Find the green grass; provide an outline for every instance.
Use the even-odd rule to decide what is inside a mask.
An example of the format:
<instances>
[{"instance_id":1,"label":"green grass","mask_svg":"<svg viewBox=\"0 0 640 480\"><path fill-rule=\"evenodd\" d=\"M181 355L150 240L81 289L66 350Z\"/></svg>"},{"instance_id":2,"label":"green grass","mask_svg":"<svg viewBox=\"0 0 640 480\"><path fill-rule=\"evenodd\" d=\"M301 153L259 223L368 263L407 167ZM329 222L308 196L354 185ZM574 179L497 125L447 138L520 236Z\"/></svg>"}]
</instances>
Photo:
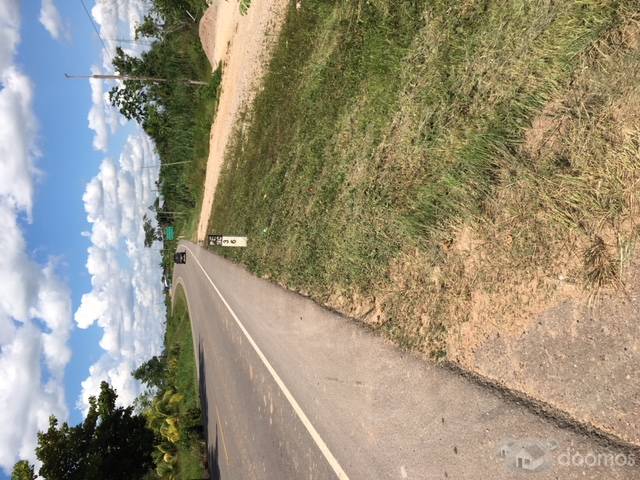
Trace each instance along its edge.
<instances>
[{"instance_id":1,"label":"green grass","mask_svg":"<svg viewBox=\"0 0 640 480\"><path fill-rule=\"evenodd\" d=\"M260 92L231 141L211 213L210 231L250 236L248 249L218 250L254 271L354 315L381 307L380 319L369 319L405 347L425 350L437 357L445 356L448 329L468 320L474 292L492 295L505 278L518 284L566 270L585 279L610 280L615 271L599 250L588 250L593 238L604 235L602 217L612 221L614 231L635 205L630 188L638 171L628 153L614 157L606 168L593 161L607 146L606 132L594 137L594 123L622 92L602 80L604 64L628 47L610 35L639 14L637 3L629 0L533 1L332 1L304 1L299 11L293 1ZM563 151L529 153L525 147L534 121L554 102L563 105L555 120L566 115L573 120ZM454 247L465 227L484 248L477 270ZM584 261L607 266L607 272L590 272L590 265L571 270L584 250ZM589 193L602 186L615 201L606 204ZM629 62L619 74L623 79L639 64L618 58L614 62ZM559 252L573 241L574 258L562 258ZM599 97L584 101L595 89ZM620 89L633 89L629 82ZM367 305L360 309L353 300Z\"/></svg>"},{"instance_id":2,"label":"green grass","mask_svg":"<svg viewBox=\"0 0 640 480\"><path fill-rule=\"evenodd\" d=\"M178 286L175 292L174 302L168 317L165 341L165 348L168 353L167 363L171 365L174 361L169 381L178 393L184 396L184 401L180 403L179 413L182 417L186 417L195 409L200 410L199 384L197 380L196 359L194 351L191 326L185 294L182 288ZM195 435L186 436L188 441L180 442L178 446L178 479L189 479L204 478L205 471L203 466L204 452L204 439Z\"/></svg>"}]
</instances>

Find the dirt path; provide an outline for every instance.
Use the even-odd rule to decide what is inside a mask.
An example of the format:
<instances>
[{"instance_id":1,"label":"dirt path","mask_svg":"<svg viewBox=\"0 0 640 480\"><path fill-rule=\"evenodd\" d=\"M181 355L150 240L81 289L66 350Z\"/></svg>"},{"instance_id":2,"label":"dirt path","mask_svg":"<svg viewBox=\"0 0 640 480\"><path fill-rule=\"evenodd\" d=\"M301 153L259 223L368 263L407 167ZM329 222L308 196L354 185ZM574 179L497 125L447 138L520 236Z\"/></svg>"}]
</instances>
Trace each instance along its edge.
<instances>
[{"instance_id":1,"label":"dirt path","mask_svg":"<svg viewBox=\"0 0 640 480\"><path fill-rule=\"evenodd\" d=\"M239 113L245 105L252 101L255 89L262 77L264 63L269 51L270 39L278 32L284 18L288 0L254 0L246 16L240 15L239 0L214 0L202 19L200 25L200 36L203 47L214 69L223 61L223 74L221 95L210 137L210 146L204 190L203 202L197 232L197 241L204 241L216 187L223 162L225 150Z\"/></svg>"}]
</instances>

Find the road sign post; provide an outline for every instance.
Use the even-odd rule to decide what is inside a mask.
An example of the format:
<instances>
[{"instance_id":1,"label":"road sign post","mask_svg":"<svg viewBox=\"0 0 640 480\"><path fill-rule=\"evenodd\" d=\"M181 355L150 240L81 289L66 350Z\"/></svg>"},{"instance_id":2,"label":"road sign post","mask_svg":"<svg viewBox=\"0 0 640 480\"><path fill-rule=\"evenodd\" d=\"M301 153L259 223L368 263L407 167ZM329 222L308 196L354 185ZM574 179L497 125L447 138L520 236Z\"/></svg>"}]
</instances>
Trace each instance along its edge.
<instances>
[{"instance_id":1,"label":"road sign post","mask_svg":"<svg viewBox=\"0 0 640 480\"><path fill-rule=\"evenodd\" d=\"M236 236L214 235L208 235L208 242L209 246L237 247L247 247L247 237Z\"/></svg>"}]
</instances>

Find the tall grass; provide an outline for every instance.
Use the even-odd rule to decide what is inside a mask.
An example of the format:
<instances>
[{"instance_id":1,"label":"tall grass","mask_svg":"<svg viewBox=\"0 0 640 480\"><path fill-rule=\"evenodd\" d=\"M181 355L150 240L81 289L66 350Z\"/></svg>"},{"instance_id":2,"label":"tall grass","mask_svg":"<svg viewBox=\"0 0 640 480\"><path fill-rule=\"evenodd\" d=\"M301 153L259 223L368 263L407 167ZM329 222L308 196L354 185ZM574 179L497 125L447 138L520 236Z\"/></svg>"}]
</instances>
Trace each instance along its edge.
<instances>
[{"instance_id":1,"label":"tall grass","mask_svg":"<svg viewBox=\"0 0 640 480\"><path fill-rule=\"evenodd\" d=\"M518 284L532 276L567 268L588 288L605 285L615 272L606 269L602 249L588 250L589 240L601 235L591 212L619 222L628 216L632 183L638 172L627 154L608 157L606 168L596 162L597 152L606 151L607 126L592 128L606 103L576 103L563 113L582 116L561 140L545 130L552 144L568 143L562 152L528 151L526 145L535 121L552 104L575 94L575 87L583 81L586 94L594 88L597 68L607 57L594 58L595 53L608 51L613 35L640 10L636 2L606 0L560 2L420 1L394 2L379 0L372 2L304 2L298 11L293 1L261 92L240 123L227 155L211 216L211 230L250 236L249 248L223 253L276 280L356 316L365 316L405 345L443 355L449 326L468 320L473 293L495 290L502 277ZM485 246L475 273L455 249L464 226ZM569 260L556 253L572 242L577 254ZM627 62L617 74L626 76L635 68ZM599 96L608 99L617 91L602 87ZM579 256L580 271L571 270ZM592 194L600 179L600 195ZM587 274L592 264L600 273ZM618 258L608 246L607 256Z\"/></svg>"}]
</instances>

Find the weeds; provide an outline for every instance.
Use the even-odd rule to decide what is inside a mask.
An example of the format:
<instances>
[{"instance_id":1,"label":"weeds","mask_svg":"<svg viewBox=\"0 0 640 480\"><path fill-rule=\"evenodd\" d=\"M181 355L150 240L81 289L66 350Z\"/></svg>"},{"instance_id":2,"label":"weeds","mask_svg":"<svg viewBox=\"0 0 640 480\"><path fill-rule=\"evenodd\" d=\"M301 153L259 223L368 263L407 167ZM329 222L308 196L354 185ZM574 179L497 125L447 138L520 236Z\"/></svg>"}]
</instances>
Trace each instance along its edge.
<instances>
[{"instance_id":1,"label":"weeds","mask_svg":"<svg viewBox=\"0 0 640 480\"><path fill-rule=\"evenodd\" d=\"M587 290L619 286L623 270L607 260L620 257L614 249L590 244L601 237L606 245L632 245L637 234L638 122L632 107L624 107L626 98L637 98L638 47L633 46L638 9L632 1L545 2L392 2L381 0L374 2L303 2L300 11L292 5L262 89L230 144L209 223L213 230L249 235L251 245L243 251L220 251L256 271L350 314L380 304L383 320L366 319L403 345L443 357L460 325L490 323L501 329L552 301L562 289L554 278L565 278Z\"/></svg>"}]
</instances>

